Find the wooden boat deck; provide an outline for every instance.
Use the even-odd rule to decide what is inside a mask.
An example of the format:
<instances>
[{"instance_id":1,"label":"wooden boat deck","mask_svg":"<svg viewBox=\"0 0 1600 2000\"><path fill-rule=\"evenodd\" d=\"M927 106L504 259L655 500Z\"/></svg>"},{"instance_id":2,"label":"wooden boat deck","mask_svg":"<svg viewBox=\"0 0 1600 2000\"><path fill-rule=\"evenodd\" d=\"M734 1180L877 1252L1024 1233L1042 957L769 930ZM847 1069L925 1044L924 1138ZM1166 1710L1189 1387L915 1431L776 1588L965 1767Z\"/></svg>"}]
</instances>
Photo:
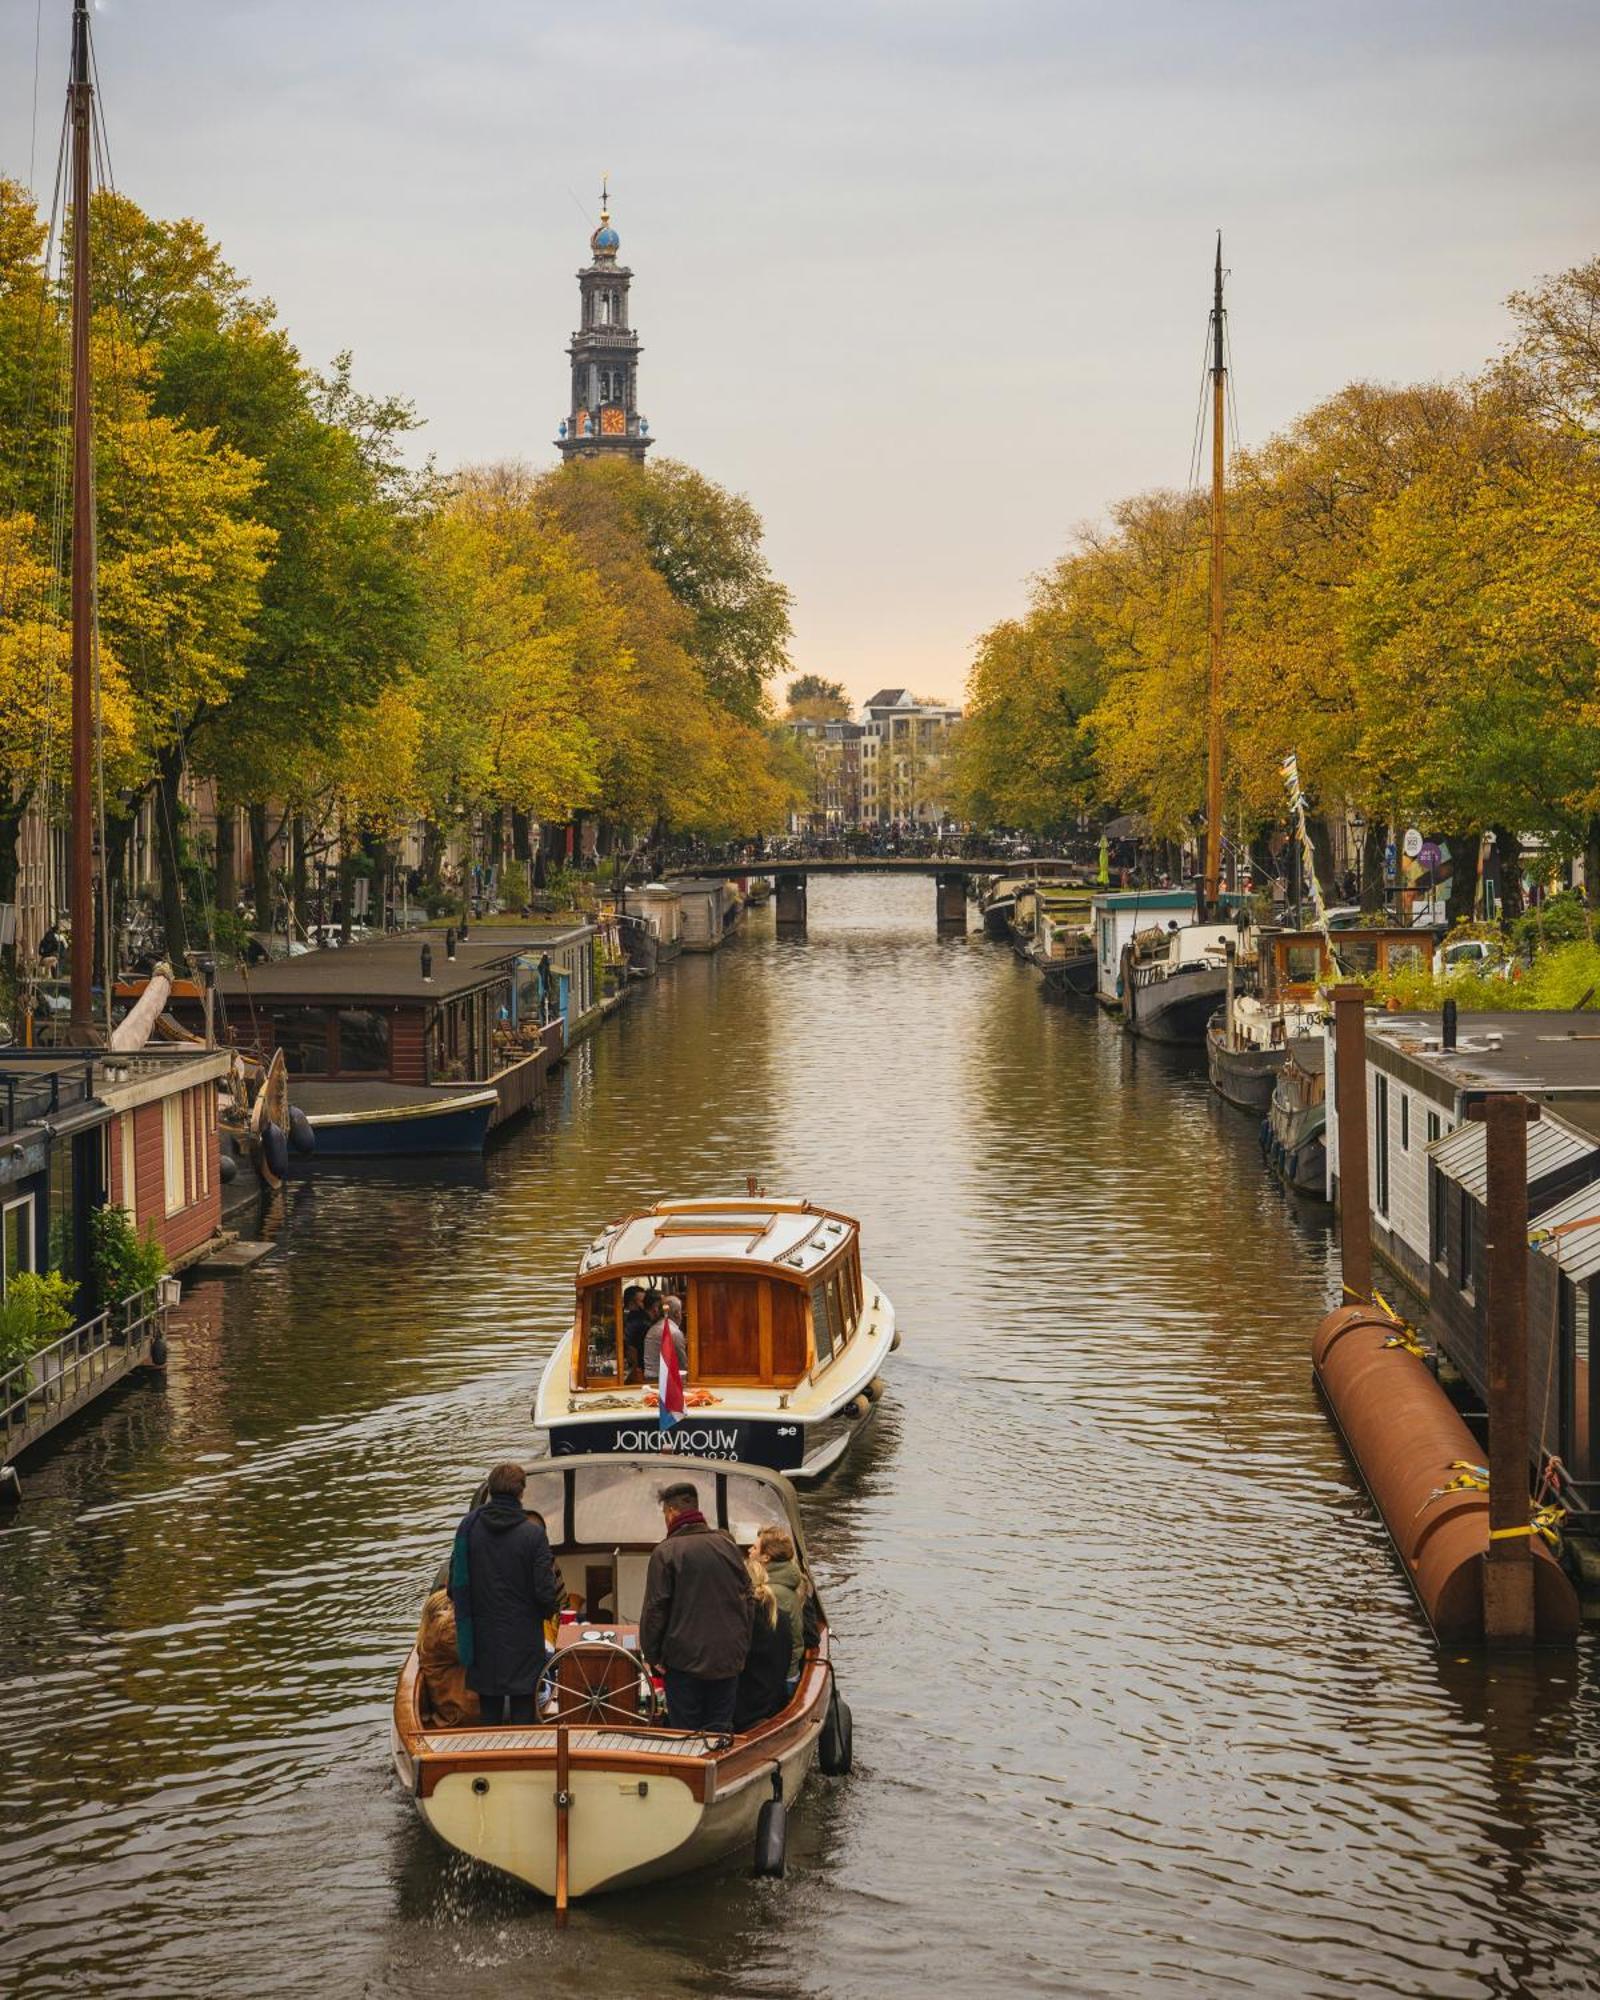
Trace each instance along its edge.
<instances>
[{"instance_id":1,"label":"wooden boat deck","mask_svg":"<svg viewBox=\"0 0 1600 2000\"><path fill-rule=\"evenodd\" d=\"M592 1729L573 1723L566 1732L574 1752L650 1754L705 1757L725 1747L726 1739L699 1734L685 1735L666 1728ZM554 1752L558 1733L555 1727L518 1728L497 1726L484 1729L429 1730L418 1739L418 1747L424 1754L459 1755L480 1752Z\"/></svg>"}]
</instances>

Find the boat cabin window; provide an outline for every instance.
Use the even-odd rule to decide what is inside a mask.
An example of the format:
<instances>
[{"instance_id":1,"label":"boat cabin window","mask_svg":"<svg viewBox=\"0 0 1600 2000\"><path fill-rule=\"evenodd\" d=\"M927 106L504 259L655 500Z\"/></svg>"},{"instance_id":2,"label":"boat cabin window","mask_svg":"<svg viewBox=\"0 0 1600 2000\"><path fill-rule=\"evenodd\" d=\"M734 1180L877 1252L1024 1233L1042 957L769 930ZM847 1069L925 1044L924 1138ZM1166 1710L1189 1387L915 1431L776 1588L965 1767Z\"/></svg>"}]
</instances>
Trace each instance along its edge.
<instances>
[{"instance_id":1,"label":"boat cabin window","mask_svg":"<svg viewBox=\"0 0 1600 2000\"><path fill-rule=\"evenodd\" d=\"M797 1382L806 1372L805 1294L798 1285L780 1283L772 1286L772 1374L775 1381L787 1383Z\"/></svg>"},{"instance_id":2,"label":"boat cabin window","mask_svg":"<svg viewBox=\"0 0 1600 2000\"><path fill-rule=\"evenodd\" d=\"M1385 969L1390 972L1402 970L1419 970L1423 964L1423 945L1419 942L1398 942L1385 945L1382 953Z\"/></svg>"},{"instance_id":3,"label":"boat cabin window","mask_svg":"<svg viewBox=\"0 0 1600 2000\"><path fill-rule=\"evenodd\" d=\"M826 1282L820 1281L811 1286L811 1299L813 1332L818 1365L823 1365L832 1360L835 1346L835 1327L830 1315L829 1291Z\"/></svg>"},{"instance_id":4,"label":"boat cabin window","mask_svg":"<svg viewBox=\"0 0 1600 2000\"><path fill-rule=\"evenodd\" d=\"M1375 940L1353 940L1339 939L1335 947L1338 960L1343 970L1348 976L1363 977L1374 974L1378 968L1378 948Z\"/></svg>"},{"instance_id":5,"label":"boat cabin window","mask_svg":"<svg viewBox=\"0 0 1600 2000\"><path fill-rule=\"evenodd\" d=\"M278 1012L275 1018L275 1035L289 1073L297 1075L324 1075L330 1071L330 1015L327 1009L318 1006Z\"/></svg>"},{"instance_id":6,"label":"boat cabin window","mask_svg":"<svg viewBox=\"0 0 1600 2000\"><path fill-rule=\"evenodd\" d=\"M591 1383L601 1380L618 1380L621 1372L621 1354L617 1288L614 1283L593 1287L584 1294L584 1346L585 1380Z\"/></svg>"},{"instance_id":7,"label":"boat cabin window","mask_svg":"<svg viewBox=\"0 0 1600 2000\"><path fill-rule=\"evenodd\" d=\"M1283 947L1283 976L1289 984L1309 984L1317 982L1323 975L1323 948L1319 942L1291 943Z\"/></svg>"}]
</instances>

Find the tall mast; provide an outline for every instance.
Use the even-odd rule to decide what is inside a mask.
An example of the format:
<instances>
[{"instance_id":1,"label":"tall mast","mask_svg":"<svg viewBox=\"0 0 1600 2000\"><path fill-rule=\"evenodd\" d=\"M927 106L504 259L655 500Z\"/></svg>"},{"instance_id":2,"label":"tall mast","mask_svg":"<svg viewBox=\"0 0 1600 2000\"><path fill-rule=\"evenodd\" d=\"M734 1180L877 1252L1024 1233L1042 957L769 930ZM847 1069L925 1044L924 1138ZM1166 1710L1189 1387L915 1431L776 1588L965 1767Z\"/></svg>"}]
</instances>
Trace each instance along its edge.
<instances>
[{"instance_id":1,"label":"tall mast","mask_svg":"<svg viewBox=\"0 0 1600 2000\"><path fill-rule=\"evenodd\" d=\"M1221 239L1217 238L1212 315L1212 476L1210 526L1210 610L1206 841L1203 894L1206 911L1216 911L1222 879L1223 801L1222 769L1223 753L1222 707L1223 697L1223 578L1225 399L1226 377Z\"/></svg>"},{"instance_id":2,"label":"tall mast","mask_svg":"<svg viewBox=\"0 0 1600 2000\"><path fill-rule=\"evenodd\" d=\"M74 0L70 102L72 138L71 195L73 217L71 290L72 430L71 642L72 701L70 860L70 1022L73 1041L82 1045L92 1034L92 973L95 951L95 914L92 841L94 538L92 482L89 334L90 330L90 166L92 113L87 0Z\"/></svg>"}]
</instances>

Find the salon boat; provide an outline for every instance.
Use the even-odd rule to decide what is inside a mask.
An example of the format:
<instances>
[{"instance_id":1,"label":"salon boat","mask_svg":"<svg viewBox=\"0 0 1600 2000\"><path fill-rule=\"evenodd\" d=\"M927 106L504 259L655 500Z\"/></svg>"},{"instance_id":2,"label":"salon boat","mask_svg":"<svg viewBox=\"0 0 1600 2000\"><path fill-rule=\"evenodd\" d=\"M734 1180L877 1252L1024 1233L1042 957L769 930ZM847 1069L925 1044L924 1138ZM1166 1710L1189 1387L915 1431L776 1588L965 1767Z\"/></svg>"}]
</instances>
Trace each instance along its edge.
<instances>
[{"instance_id":1,"label":"salon boat","mask_svg":"<svg viewBox=\"0 0 1600 2000\"><path fill-rule=\"evenodd\" d=\"M569 1899L680 1875L751 1847L763 1872L782 1870L782 1837L764 1806L795 1801L815 1763L840 1776L850 1767L850 1716L835 1690L828 1625L819 1599L818 1633L784 1708L746 1733L722 1735L672 1729L638 1651L638 1626L650 1553L664 1532L658 1497L663 1468L655 1456L609 1454L542 1460L529 1467L522 1505L543 1518L568 1600L582 1615L561 1627L539 1685L535 1726L442 1725L433 1717L415 1646L400 1671L392 1710L391 1751L396 1774L429 1828L449 1846L554 1898L559 1915ZM794 1491L782 1477L758 1468L684 1458L672 1476L695 1484L706 1519L748 1547L765 1525L784 1527L807 1568Z\"/></svg>"},{"instance_id":2,"label":"salon boat","mask_svg":"<svg viewBox=\"0 0 1600 2000\"><path fill-rule=\"evenodd\" d=\"M873 1417L882 1391L881 1369L900 1340L888 1297L861 1272L858 1223L802 1199L750 1195L728 1199L669 1200L611 1224L587 1248L578 1268L573 1329L558 1343L541 1376L532 1418L556 1455L607 1451L689 1455L764 1465L805 1483L830 1471ZM646 1383L624 1352L622 1297L634 1285L682 1298L688 1355L686 1409L670 1429L660 1423L655 1383Z\"/></svg>"}]
</instances>

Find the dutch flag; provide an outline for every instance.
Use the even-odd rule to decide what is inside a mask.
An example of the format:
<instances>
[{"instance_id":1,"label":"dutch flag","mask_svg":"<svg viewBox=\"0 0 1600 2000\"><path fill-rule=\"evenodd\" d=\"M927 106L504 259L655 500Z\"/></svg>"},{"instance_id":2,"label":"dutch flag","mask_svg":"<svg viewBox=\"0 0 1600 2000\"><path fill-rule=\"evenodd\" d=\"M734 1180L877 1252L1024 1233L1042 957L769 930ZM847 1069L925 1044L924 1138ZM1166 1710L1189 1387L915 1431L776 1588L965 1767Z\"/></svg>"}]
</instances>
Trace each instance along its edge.
<instances>
[{"instance_id":1,"label":"dutch flag","mask_svg":"<svg viewBox=\"0 0 1600 2000\"><path fill-rule=\"evenodd\" d=\"M669 1321L663 1321L658 1376L658 1404L660 1426L669 1431L685 1413L685 1400L683 1375Z\"/></svg>"}]
</instances>

